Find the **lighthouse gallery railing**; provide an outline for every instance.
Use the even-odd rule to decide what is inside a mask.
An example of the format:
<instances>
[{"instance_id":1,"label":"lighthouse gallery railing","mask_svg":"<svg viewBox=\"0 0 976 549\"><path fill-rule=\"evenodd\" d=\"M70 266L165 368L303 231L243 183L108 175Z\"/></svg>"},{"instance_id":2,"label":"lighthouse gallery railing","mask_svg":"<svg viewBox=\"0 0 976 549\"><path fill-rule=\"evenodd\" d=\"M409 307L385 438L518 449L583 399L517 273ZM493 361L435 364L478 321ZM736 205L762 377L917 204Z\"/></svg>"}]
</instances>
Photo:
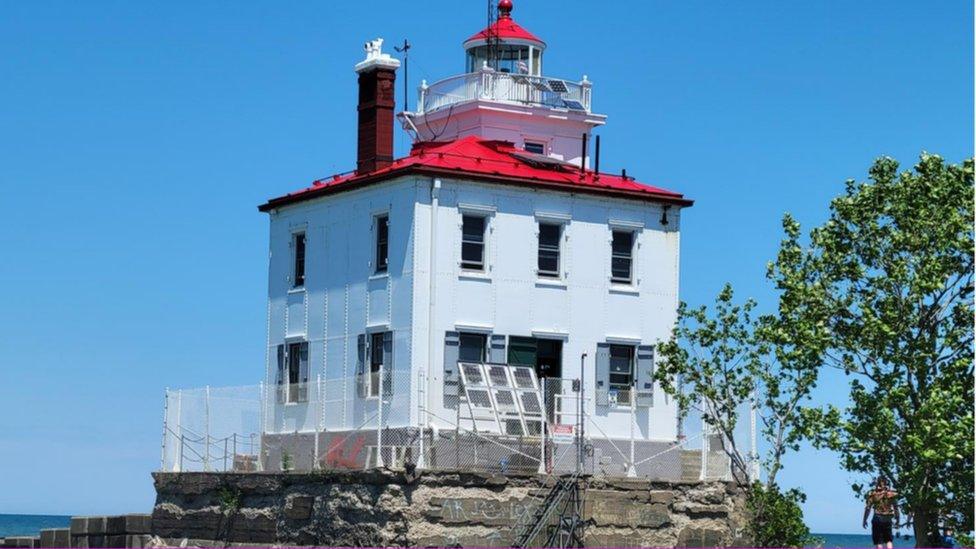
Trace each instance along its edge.
<instances>
[{"instance_id":1,"label":"lighthouse gallery railing","mask_svg":"<svg viewBox=\"0 0 976 549\"><path fill-rule=\"evenodd\" d=\"M560 79L495 71L491 69L484 69L478 72L459 75L441 80L430 85L422 84L419 89L418 114L427 113L458 104L479 99L525 105L546 106L551 108L590 112L591 104L591 84L587 79L577 82Z\"/></svg>"}]
</instances>

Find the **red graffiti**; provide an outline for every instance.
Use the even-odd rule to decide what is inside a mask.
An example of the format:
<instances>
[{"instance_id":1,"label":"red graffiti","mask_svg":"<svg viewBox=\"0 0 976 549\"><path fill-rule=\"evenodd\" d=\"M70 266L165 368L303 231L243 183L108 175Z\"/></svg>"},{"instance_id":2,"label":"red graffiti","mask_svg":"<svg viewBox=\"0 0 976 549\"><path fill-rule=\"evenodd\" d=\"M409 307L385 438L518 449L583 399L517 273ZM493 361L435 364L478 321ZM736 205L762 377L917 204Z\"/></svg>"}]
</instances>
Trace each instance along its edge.
<instances>
[{"instance_id":1,"label":"red graffiti","mask_svg":"<svg viewBox=\"0 0 976 549\"><path fill-rule=\"evenodd\" d=\"M348 437L336 438L330 441L328 450L322 461L328 468L341 468L354 469L362 466L356 461L366 442L364 436L357 436L347 454L344 450L344 444L348 439Z\"/></svg>"}]
</instances>

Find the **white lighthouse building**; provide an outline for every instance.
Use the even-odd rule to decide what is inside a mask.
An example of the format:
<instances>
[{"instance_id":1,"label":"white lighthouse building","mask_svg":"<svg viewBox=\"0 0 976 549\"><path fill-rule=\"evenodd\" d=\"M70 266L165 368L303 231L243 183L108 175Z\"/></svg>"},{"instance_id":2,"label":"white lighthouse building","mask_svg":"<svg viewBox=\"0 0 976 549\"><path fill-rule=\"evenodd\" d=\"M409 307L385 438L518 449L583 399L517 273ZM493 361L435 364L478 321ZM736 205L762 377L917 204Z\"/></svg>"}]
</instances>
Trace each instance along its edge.
<instances>
[{"instance_id":1,"label":"white lighthouse building","mask_svg":"<svg viewBox=\"0 0 976 549\"><path fill-rule=\"evenodd\" d=\"M371 462L448 460L433 454L448 433L477 433L535 456L531 441L577 428L577 393L582 388L586 435L606 442L634 440L649 446L673 444L678 439L676 406L652 380L656 344L670 336L678 300L680 212L692 202L679 193L645 184L623 174L599 173L598 149L590 135L607 117L593 112L593 86L585 76L573 81L545 74L546 44L514 21L512 1L501 0L496 22L463 42L463 74L421 86L415 111L394 113L394 81L399 62L382 51L382 40L367 43L365 60L355 66L359 84L357 170L328 178L259 206L270 218L267 385L271 389L263 412L269 463L288 453L299 467L306 458L332 466L359 459ZM408 157L393 159L393 133L399 125L415 140ZM633 470L635 460L594 443L604 459Z\"/></svg>"}]
</instances>

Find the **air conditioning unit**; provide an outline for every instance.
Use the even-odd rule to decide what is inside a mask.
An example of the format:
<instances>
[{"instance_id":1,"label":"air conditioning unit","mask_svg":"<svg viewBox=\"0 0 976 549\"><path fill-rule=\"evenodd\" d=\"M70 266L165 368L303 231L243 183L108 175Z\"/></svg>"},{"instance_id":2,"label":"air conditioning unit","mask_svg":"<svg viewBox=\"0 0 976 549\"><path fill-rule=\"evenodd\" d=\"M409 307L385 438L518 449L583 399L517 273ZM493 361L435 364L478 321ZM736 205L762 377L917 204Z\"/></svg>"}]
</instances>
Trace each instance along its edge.
<instances>
[{"instance_id":1,"label":"air conditioning unit","mask_svg":"<svg viewBox=\"0 0 976 549\"><path fill-rule=\"evenodd\" d=\"M620 390L611 391L610 396L610 404L618 406L630 406L631 400L631 390L627 389L618 389Z\"/></svg>"}]
</instances>

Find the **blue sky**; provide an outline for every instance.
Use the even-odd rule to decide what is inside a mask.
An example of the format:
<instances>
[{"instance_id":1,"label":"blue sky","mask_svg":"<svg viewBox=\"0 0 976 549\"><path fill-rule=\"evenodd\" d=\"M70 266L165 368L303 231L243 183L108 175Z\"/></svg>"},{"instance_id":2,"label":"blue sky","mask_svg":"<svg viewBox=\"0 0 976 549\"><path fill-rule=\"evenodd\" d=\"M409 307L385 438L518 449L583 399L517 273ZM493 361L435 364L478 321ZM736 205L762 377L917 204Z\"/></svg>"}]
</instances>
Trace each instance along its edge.
<instances>
[{"instance_id":1,"label":"blue sky","mask_svg":"<svg viewBox=\"0 0 976 549\"><path fill-rule=\"evenodd\" d=\"M6 2L0 24L0 178L0 472L0 513L99 513L148 511L154 496L149 472L159 464L163 387L256 384L264 369L267 221L256 204L355 165L355 73L363 41L381 35L389 44L411 40L410 86L462 72L461 41L484 26L484 2L482 1L242 3L218 2ZM765 264L776 252L781 214L792 211L806 227L824 220L829 199L841 191L846 178L863 178L873 158L888 154L910 166L924 149L957 162L973 152L973 10L971 2L549 2L517 0L513 17L548 42L544 72L569 79L590 76L595 109L610 116L602 134L602 165L613 172L623 167L643 181L682 191L698 201L683 217L681 296L692 304L710 301L725 281L769 307L775 298L764 279ZM807 491L806 517L815 531L858 532L861 512L833 455L808 450L788 458L782 481ZM820 384L818 400L843 403L845 381L832 377ZM397 136L398 152L409 146L405 136Z\"/></svg>"}]
</instances>

